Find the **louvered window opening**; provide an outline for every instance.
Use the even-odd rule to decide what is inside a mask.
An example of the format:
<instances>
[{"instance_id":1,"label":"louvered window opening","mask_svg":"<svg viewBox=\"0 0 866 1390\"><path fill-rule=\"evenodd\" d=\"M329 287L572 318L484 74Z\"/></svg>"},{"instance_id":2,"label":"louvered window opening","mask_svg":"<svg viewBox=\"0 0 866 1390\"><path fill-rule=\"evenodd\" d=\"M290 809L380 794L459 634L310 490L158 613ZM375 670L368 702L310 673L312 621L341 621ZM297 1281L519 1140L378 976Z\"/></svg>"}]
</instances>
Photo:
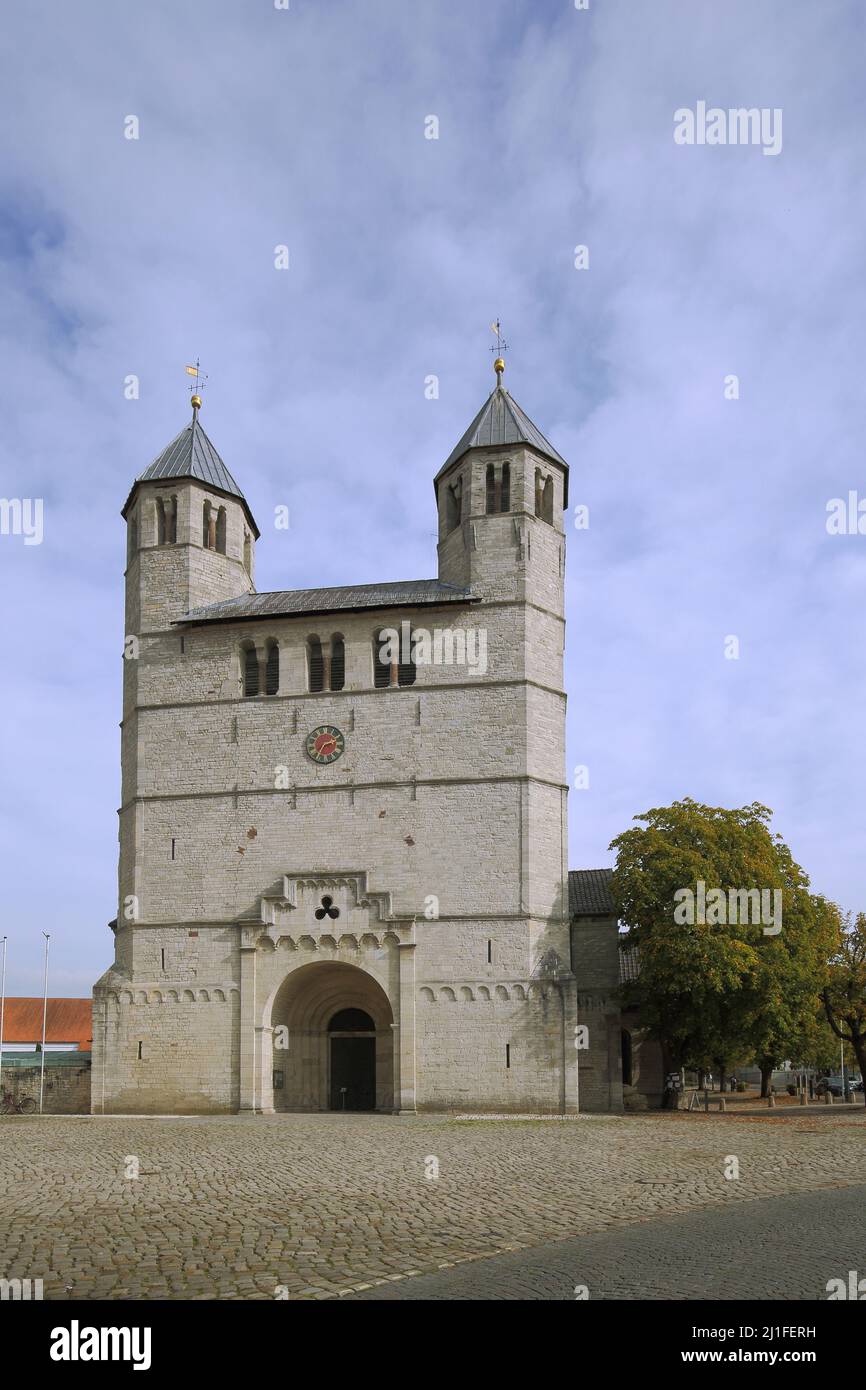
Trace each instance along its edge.
<instances>
[{"instance_id":1,"label":"louvered window opening","mask_svg":"<svg viewBox=\"0 0 866 1390\"><path fill-rule=\"evenodd\" d=\"M400 662L398 665L398 684L401 686L410 686L414 685L417 675L417 667L413 658L406 662ZM410 637L410 652L414 657L414 648L415 644L414 637Z\"/></svg>"},{"instance_id":2,"label":"louvered window opening","mask_svg":"<svg viewBox=\"0 0 866 1390\"><path fill-rule=\"evenodd\" d=\"M248 648L244 654L244 693L245 697L257 696L259 692L259 668L257 654L255 648Z\"/></svg>"},{"instance_id":3,"label":"louvered window opening","mask_svg":"<svg viewBox=\"0 0 866 1390\"><path fill-rule=\"evenodd\" d=\"M486 514L493 514L510 511L510 464L506 462L501 465L501 469L498 474L494 463L488 464L486 472Z\"/></svg>"},{"instance_id":4,"label":"louvered window opening","mask_svg":"<svg viewBox=\"0 0 866 1390\"><path fill-rule=\"evenodd\" d=\"M275 642L270 642L267 648L265 690L266 695L276 695L279 690L279 648Z\"/></svg>"},{"instance_id":5,"label":"louvered window opening","mask_svg":"<svg viewBox=\"0 0 866 1390\"><path fill-rule=\"evenodd\" d=\"M308 644L309 678L309 690L315 694L324 690L324 660L321 641L317 638L311 639Z\"/></svg>"},{"instance_id":6,"label":"louvered window opening","mask_svg":"<svg viewBox=\"0 0 866 1390\"><path fill-rule=\"evenodd\" d=\"M373 644L374 688L387 688L390 684L390 674L391 670L389 661L382 654L386 641L383 633L377 633L374 639Z\"/></svg>"},{"instance_id":7,"label":"louvered window opening","mask_svg":"<svg viewBox=\"0 0 866 1390\"><path fill-rule=\"evenodd\" d=\"M339 691L344 688L345 680L345 647L343 639L338 636L332 639L330 673L330 690Z\"/></svg>"},{"instance_id":8,"label":"louvered window opening","mask_svg":"<svg viewBox=\"0 0 866 1390\"><path fill-rule=\"evenodd\" d=\"M487 466L486 475L486 510L487 514L492 514L496 512L496 488L495 469L492 463Z\"/></svg>"}]
</instances>

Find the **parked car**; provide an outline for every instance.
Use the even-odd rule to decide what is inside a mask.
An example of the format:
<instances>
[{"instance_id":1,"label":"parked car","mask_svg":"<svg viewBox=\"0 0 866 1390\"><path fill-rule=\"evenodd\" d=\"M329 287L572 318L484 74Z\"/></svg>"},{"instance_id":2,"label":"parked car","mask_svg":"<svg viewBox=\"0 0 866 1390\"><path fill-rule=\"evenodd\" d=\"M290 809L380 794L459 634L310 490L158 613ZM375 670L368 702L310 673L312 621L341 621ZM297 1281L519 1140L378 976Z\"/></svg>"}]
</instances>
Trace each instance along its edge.
<instances>
[{"instance_id":1,"label":"parked car","mask_svg":"<svg viewBox=\"0 0 866 1390\"><path fill-rule=\"evenodd\" d=\"M840 1097L844 1095L845 1089L841 1075L837 1074L820 1078L815 1085L816 1094L821 1095L828 1091L835 1097ZM845 1080L849 1091L854 1092L862 1091L863 1087L862 1079L846 1076Z\"/></svg>"}]
</instances>

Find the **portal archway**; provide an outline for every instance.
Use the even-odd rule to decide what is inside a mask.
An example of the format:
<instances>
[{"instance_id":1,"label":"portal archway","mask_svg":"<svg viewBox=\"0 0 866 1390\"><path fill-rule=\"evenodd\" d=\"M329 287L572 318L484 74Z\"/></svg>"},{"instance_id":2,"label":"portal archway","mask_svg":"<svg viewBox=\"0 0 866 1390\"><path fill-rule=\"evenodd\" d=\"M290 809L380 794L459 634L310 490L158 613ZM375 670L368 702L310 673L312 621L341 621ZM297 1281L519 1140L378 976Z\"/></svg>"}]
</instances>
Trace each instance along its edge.
<instances>
[{"instance_id":1,"label":"portal archway","mask_svg":"<svg viewBox=\"0 0 866 1390\"><path fill-rule=\"evenodd\" d=\"M390 1003L381 985L366 971L343 961L311 962L290 973L275 992L265 1023L273 1042L273 1099L275 1111L366 1110L391 1111L394 1107L394 1020Z\"/></svg>"}]
</instances>

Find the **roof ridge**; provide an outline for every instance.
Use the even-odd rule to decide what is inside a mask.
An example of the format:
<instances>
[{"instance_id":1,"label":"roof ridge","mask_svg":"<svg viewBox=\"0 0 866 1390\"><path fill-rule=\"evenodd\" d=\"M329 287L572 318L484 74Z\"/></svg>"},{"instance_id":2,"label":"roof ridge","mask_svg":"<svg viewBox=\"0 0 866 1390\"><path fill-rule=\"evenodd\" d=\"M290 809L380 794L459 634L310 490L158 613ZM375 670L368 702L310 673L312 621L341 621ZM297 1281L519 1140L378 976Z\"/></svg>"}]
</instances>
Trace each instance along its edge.
<instances>
[{"instance_id":1,"label":"roof ridge","mask_svg":"<svg viewBox=\"0 0 866 1390\"><path fill-rule=\"evenodd\" d=\"M438 606L473 602L471 589L434 578L388 581L358 585L321 586L294 590L288 589L247 593L189 610L178 622L252 620L284 616L288 617L382 608Z\"/></svg>"}]
</instances>

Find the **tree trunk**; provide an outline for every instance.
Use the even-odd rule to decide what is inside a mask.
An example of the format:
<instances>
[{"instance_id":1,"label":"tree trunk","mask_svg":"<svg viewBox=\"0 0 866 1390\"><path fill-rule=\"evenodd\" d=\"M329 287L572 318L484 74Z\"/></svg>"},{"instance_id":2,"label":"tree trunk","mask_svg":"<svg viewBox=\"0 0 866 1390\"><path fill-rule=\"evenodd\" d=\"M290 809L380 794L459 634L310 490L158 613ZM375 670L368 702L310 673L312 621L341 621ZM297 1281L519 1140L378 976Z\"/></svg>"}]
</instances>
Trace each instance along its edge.
<instances>
[{"instance_id":1,"label":"tree trunk","mask_svg":"<svg viewBox=\"0 0 866 1390\"><path fill-rule=\"evenodd\" d=\"M761 1065L761 1098L768 1098L770 1089L773 1067Z\"/></svg>"}]
</instances>

